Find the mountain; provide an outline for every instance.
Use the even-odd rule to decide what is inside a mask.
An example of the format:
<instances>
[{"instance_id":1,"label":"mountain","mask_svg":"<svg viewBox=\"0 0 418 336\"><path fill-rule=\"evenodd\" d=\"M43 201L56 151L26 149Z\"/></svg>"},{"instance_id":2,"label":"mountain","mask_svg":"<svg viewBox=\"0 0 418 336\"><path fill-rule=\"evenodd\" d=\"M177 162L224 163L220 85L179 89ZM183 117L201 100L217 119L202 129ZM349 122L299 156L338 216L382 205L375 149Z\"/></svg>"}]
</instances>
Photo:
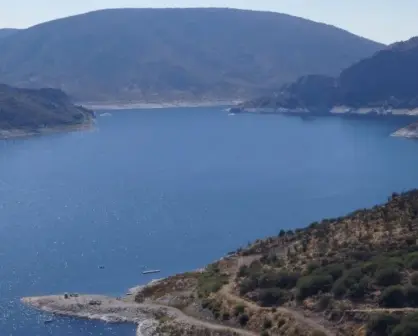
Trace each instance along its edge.
<instances>
[{"instance_id":1,"label":"mountain","mask_svg":"<svg viewBox=\"0 0 418 336\"><path fill-rule=\"evenodd\" d=\"M18 30L19 29L6 28L2 28L4 29L0 29L0 39L6 37L10 36L17 32Z\"/></svg>"},{"instance_id":2,"label":"mountain","mask_svg":"<svg viewBox=\"0 0 418 336\"><path fill-rule=\"evenodd\" d=\"M151 100L155 101L185 99L247 98L265 92L304 75L312 73L335 75L349 65L382 49L383 45L354 35L339 28L279 13L238 10L232 9L112 9L93 12L48 22L20 31L0 41L0 80L12 85L32 87L53 87L62 89L78 100L101 101Z\"/></svg>"},{"instance_id":3,"label":"mountain","mask_svg":"<svg viewBox=\"0 0 418 336\"><path fill-rule=\"evenodd\" d=\"M11 87L0 83L0 138L18 135L38 133L47 130L58 128L65 128L84 125L89 123L93 117L93 112L81 107L73 105L67 95L59 89L24 89Z\"/></svg>"},{"instance_id":4,"label":"mountain","mask_svg":"<svg viewBox=\"0 0 418 336\"><path fill-rule=\"evenodd\" d=\"M321 75L312 75L303 77L293 83L283 86L278 94L254 100L243 104L244 107L281 107L290 109L299 108L310 110L329 110L336 106L345 106L351 108L379 108L383 111L389 111L393 109L413 109L418 107L418 36L407 41L394 44L376 53L372 57L366 58L343 70L339 76L335 78Z\"/></svg>"}]
</instances>

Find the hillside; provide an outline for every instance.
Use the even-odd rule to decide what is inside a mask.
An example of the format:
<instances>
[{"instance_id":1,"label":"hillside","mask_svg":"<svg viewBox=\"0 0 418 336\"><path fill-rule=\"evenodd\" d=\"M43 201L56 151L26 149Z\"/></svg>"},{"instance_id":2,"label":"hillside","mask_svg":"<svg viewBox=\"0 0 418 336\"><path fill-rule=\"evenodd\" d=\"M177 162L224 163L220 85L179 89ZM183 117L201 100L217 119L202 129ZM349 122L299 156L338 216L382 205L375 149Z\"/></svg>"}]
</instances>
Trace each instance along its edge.
<instances>
[{"instance_id":1,"label":"hillside","mask_svg":"<svg viewBox=\"0 0 418 336\"><path fill-rule=\"evenodd\" d=\"M376 336L405 336L418 335L418 190L402 194L393 194L385 204L357 211L344 217L323 220L312 224L307 228L294 231L280 231L277 236L259 240L207 267L204 271L181 274L150 285L136 295L136 302L156 302L176 306L189 314L237 328L241 327L256 334L275 336L315 335Z\"/></svg>"},{"instance_id":2,"label":"hillside","mask_svg":"<svg viewBox=\"0 0 418 336\"><path fill-rule=\"evenodd\" d=\"M81 107L73 105L65 93L56 89L21 89L2 84L0 87L0 138L16 135L20 135L37 133L47 129L62 128L80 126L89 122L93 117L93 112Z\"/></svg>"},{"instance_id":3,"label":"hillside","mask_svg":"<svg viewBox=\"0 0 418 336\"><path fill-rule=\"evenodd\" d=\"M380 50L384 46L334 27L283 14L229 9L110 9L80 15L44 23L16 33L0 41L0 80L12 85L34 87L53 87L62 89L78 100L99 101L157 101L246 98L263 93L306 74L314 73L336 75L345 67Z\"/></svg>"},{"instance_id":4,"label":"hillside","mask_svg":"<svg viewBox=\"0 0 418 336\"><path fill-rule=\"evenodd\" d=\"M0 39L3 38L10 36L18 31L18 29L6 28L2 28L4 29L0 29Z\"/></svg>"},{"instance_id":5,"label":"hillside","mask_svg":"<svg viewBox=\"0 0 418 336\"><path fill-rule=\"evenodd\" d=\"M336 106L345 106L351 108L357 108L371 107L382 108L388 111L392 109L413 109L418 107L418 38L416 37L407 41L394 44L370 57L360 61L342 71L340 75L335 78L318 75L303 77L291 84L283 86L278 94L244 103L243 107L281 107L291 109L297 107L312 110L329 110Z\"/></svg>"}]
</instances>

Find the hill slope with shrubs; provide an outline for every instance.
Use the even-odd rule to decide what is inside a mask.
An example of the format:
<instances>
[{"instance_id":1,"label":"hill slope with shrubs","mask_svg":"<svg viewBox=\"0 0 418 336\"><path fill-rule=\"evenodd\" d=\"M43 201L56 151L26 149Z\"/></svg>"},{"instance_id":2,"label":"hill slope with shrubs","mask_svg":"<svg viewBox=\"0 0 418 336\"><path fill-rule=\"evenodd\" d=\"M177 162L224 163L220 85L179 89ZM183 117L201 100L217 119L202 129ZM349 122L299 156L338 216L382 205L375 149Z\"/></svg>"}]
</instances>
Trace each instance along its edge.
<instances>
[{"instance_id":1,"label":"hill slope with shrubs","mask_svg":"<svg viewBox=\"0 0 418 336\"><path fill-rule=\"evenodd\" d=\"M224 324L244 328L263 335L293 335L409 336L418 334L418 189L401 194L393 194L385 204L354 212L346 216L313 223L307 228L294 231L281 231L277 236L258 241L231 254L203 270L175 276L149 287L137 300L142 301L150 299L167 301L186 312Z\"/></svg>"}]
</instances>

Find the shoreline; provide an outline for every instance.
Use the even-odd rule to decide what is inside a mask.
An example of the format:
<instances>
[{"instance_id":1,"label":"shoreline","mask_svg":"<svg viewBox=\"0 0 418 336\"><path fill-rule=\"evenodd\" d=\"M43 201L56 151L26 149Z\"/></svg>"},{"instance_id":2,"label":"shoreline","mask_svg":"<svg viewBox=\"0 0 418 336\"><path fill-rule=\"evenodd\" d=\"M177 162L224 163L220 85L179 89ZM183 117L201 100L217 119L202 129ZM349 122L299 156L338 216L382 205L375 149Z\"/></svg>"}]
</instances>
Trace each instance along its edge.
<instances>
[{"instance_id":1,"label":"shoreline","mask_svg":"<svg viewBox=\"0 0 418 336\"><path fill-rule=\"evenodd\" d=\"M219 336L255 336L259 335L250 331L216 323L187 314L175 306L154 301L147 300L140 303L135 301L135 296L141 293L149 287L157 284L157 281L152 281L145 285L132 288L128 290L129 295L117 298L101 295L83 295L75 294L53 295L21 298L21 303L36 310L57 316L63 316L89 320L96 320L116 324L136 324L136 336L161 336L160 327L164 326L169 328L169 334L166 328L163 335L177 335L179 331L183 333L184 330L188 331L192 330L199 331L199 335L209 335L215 334Z\"/></svg>"},{"instance_id":2,"label":"shoreline","mask_svg":"<svg viewBox=\"0 0 418 336\"><path fill-rule=\"evenodd\" d=\"M234 106L242 102L238 100L214 100L212 101L184 101L162 102L119 102L81 102L77 104L92 110L116 110L139 109L152 109L175 108L204 107L209 107Z\"/></svg>"},{"instance_id":3,"label":"shoreline","mask_svg":"<svg viewBox=\"0 0 418 336\"><path fill-rule=\"evenodd\" d=\"M75 132L89 130L94 128L95 122L93 118L81 124L64 126L53 127L34 129L30 130L18 129L0 129L0 141L14 139L27 138L36 136L40 136L58 133Z\"/></svg>"}]
</instances>

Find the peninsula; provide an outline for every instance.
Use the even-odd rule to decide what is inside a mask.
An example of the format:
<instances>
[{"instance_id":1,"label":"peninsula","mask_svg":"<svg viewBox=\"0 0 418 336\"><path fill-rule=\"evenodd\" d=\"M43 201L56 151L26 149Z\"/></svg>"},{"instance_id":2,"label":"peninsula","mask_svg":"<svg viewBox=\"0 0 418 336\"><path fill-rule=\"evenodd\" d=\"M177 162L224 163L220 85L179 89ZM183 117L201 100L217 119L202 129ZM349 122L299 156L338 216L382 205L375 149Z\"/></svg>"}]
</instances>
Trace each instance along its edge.
<instances>
[{"instance_id":1,"label":"peninsula","mask_svg":"<svg viewBox=\"0 0 418 336\"><path fill-rule=\"evenodd\" d=\"M394 44L376 53L371 57L362 60L343 70L338 77L319 75L312 75L304 76L293 82L285 85L276 93L245 102L233 109L234 112L252 112L323 115L352 115L356 116L369 115L386 117L391 116L409 116L418 120L418 36L407 41ZM394 134L399 136L418 137L415 127L410 127L406 130L400 131Z\"/></svg>"},{"instance_id":2,"label":"peninsula","mask_svg":"<svg viewBox=\"0 0 418 336\"><path fill-rule=\"evenodd\" d=\"M75 130L92 126L94 118L94 112L83 107L74 105L66 94L62 90L48 88L40 89L31 89L17 88L2 84L0 86L0 139L33 135L62 131Z\"/></svg>"},{"instance_id":3,"label":"peninsula","mask_svg":"<svg viewBox=\"0 0 418 336\"><path fill-rule=\"evenodd\" d=\"M280 231L276 236L256 241L201 270L180 274L134 289L124 298L110 298L99 296L68 294L57 296L22 298L23 303L50 313L104 320L111 322L129 322L138 324L138 335L228 335L313 336L330 335L352 336L369 335L404 336L418 334L418 235L418 189L401 194L393 193L385 204L357 211L343 217L322 220L311 224L306 228L293 231Z\"/></svg>"}]
</instances>

